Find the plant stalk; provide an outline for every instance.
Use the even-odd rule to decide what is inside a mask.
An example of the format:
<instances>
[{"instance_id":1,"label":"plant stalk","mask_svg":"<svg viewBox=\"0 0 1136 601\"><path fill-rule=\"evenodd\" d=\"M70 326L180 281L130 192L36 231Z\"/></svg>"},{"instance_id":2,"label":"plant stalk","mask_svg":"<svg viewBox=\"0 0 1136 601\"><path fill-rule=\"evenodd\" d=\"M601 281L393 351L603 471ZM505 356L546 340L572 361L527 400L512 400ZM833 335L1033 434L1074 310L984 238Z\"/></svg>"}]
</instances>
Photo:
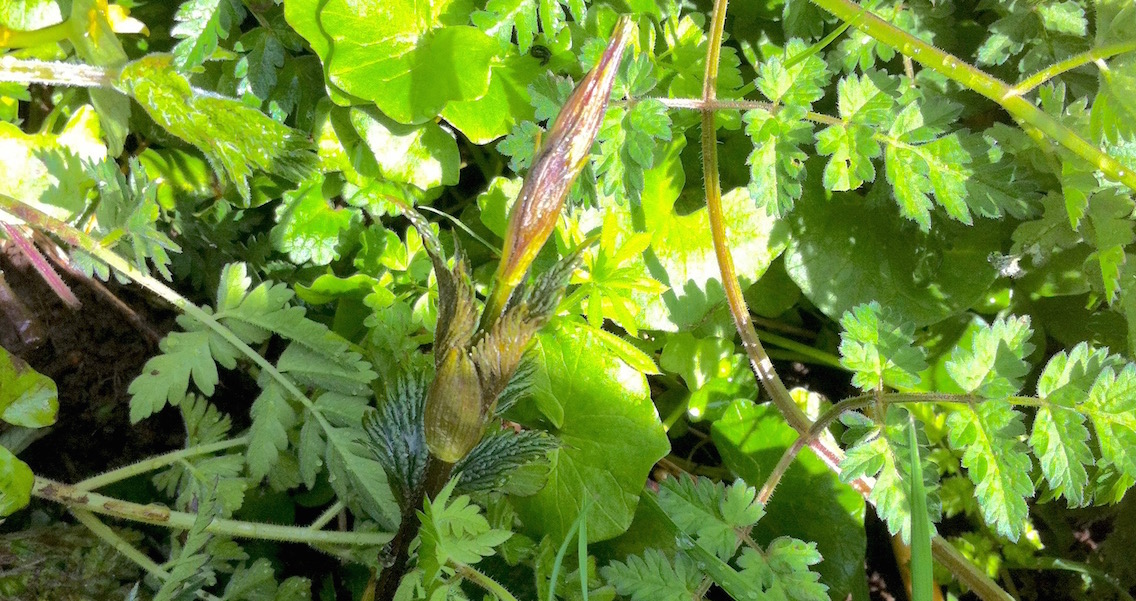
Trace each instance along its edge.
<instances>
[{"instance_id":1,"label":"plant stalk","mask_svg":"<svg viewBox=\"0 0 1136 601\"><path fill-rule=\"evenodd\" d=\"M82 64L43 61L0 57L0 82L24 84L37 84L112 89L116 78L115 73L105 68Z\"/></svg>"},{"instance_id":2,"label":"plant stalk","mask_svg":"<svg viewBox=\"0 0 1136 601\"><path fill-rule=\"evenodd\" d=\"M38 498L62 504L72 509L86 510L96 513L143 523L189 531L197 518L196 514L172 510L165 506L156 504L144 505L125 501L93 492L81 490L69 485L56 482L37 476L31 493ZM205 530L211 533L230 537L311 544L366 546L381 546L391 541L391 535L387 533L326 531L299 527L216 518Z\"/></svg>"},{"instance_id":3,"label":"plant stalk","mask_svg":"<svg viewBox=\"0 0 1136 601\"><path fill-rule=\"evenodd\" d=\"M247 444L247 437L240 437L204 445L200 445L178 450L155 456L82 480L74 485L75 489L83 491L95 490L116 482L141 474L156 470L186 458L208 454Z\"/></svg>"},{"instance_id":4,"label":"plant stalk","mask_svg":"<svg viewBox=\"0 0 1136 601\"><path fill-rule=\"evenodd\" d=\"M802 436L807 436L814 425L792 399L776 372L753 327L729 250L722 207L717 155L716 123L713 109L703 109L701 142L704 183L714 249L729 307L752 367L762 385L786 420ZM963 557L944 539L936 537L932 552L937 560L986 601L1010 599L1009 595ZM707 103L715 101L719 59L728 0L715 0L709 35L702 100ZM873 24L896 29L845 0L813 0L824 8L831 4L839 4L848 8L840 17L861 29ZM829 446L823 439L813 438L807 444L833 472L839 474L843 451ZM1120 170L1118 163L1081 140L1099 159L1093 163L1099 165L1112 161L1113 172ZM867 499L873 484L861 478L849 484ZM1036 112L1041 112L1022 98L1016 98ZM933 47L907 35L922 46ZM1048 116L1040 113L1055 125L1062 127ZM1136 176L1132 176L1132 187L1136 190Z\"/></svg>"},{"instance_id":5,"label":"plant stalk","mask_svg":"<svg viewBox=\"0 0 1136 601\"><path fill-rule=\"evenodd\" d=\"M848 0L812 0L815 4L843 20L852 22L852 26L906 56L999 104L1019 123L1036 128L1075 155L1092 165L1110 179L1119 182L1136 191L1136 173L1089 142L1023 97L1021 89L1013 87L931 44L927 43L883 20L863 7Z\"/></svg>"}]
</instances>

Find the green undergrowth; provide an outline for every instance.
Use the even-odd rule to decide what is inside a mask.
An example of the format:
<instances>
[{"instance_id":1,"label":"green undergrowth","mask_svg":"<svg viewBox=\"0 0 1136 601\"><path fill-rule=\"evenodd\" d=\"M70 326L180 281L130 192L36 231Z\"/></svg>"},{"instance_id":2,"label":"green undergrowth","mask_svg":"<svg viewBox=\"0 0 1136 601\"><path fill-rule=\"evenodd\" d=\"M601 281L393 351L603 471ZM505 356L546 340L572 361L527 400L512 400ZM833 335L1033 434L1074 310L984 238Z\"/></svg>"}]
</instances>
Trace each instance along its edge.
<instances>
[{"instance_id":1,"label":"green undergrowth","mask_svg":"<svg viewBox=\"0 0 1136 601\"><path fill-rule=\"evenodd\" d=\"M975 2L788 0L724 3L557 0L186 0L180 3L29 0L0 7L0 242L38 269L62 298L69 294L47 256L95 279L132 282L178 310L177 320L131 383L123 406L139 429L161 412L181 414L185 446L64 484L36 475L24 460L59 411L56 386L8 349L0 352L0 533L0 598L67 598L79 573L114 599L290 600L295 599L869 599L867 566L912 577L911 599L960 598L1132 599L1136 466L1136 203L1136 7L1129 0ZM576 107L572 90L615 47L624 48L596 137L567 196L567 204L523 281L500 307L498 262L537 225L511 216L528 172L542 173ZM869 537L891 537L910 559L868 555ZM284 559L291 544L331 559L316 569ZM19 305L0 276L0 305L10 317ZM864 526L873 511L887 530Z\"/></svg>"}]
</instances>

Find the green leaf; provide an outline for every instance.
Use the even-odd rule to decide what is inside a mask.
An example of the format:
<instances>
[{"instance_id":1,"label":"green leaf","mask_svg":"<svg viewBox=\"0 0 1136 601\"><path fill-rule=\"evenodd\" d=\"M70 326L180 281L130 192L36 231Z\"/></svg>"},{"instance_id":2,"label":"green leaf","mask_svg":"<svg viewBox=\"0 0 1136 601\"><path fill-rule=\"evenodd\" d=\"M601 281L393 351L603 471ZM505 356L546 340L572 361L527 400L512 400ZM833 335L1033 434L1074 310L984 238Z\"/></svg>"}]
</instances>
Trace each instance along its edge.
<instances>
[{"instance_id":1,"label":"green leaf","mask_svg":"<svg viewBox=\"0 0 1136 601\"><path fill-rule=\"evenodd\" d=\"M452 479L432 500L426 498L423 510L418 513L422 526L420 531L419 566L424 572L424 580L428 585L436 583L443 572L452 573L452 569L447 566L451 561L472 565L493 554L493 547L500 545L513 535L511 531L492 528L477 506L471 503L470 498L464 495L450 499L457 481Z\"/></svg>"},{"instance_id":2,"label":"green leaf","mask_svg":"<svg viewBox=\"0 0 1136 601\"><path fill-rule=\"evenodd\" d=\"M196 70L217 50L219 40L227 39L233 28L239 26L245 15L245 7L237 0L187 0L182 3L174 17L175 24L170 31L170 35L180 41L173 47L174 63L177 68L184 72Z\"/></svg>"},{"instance_id":3,"label":"green leaf","mask_svg":"<svg viewBox=\"0 0 1136 601\"><path fill-rule=\"evenodd\" d=\"M860 494L844 483L807 447L799 454L795 463L785 474L765 509L766 515L754 526L753 535L756 540L768 542L785 536L815 542L819 552L826 559L817 568L823 583L828 586L834 598L868 599L868 590L862 567L865 555L865 533L863 523L865 503ZM712 438L727 467L753 486L761 486L777 464L784 452L796 439L796 432L788 426L775 408L754 404L749 400L737 400L729 407L722 418L713 423L711 431Z\"/></svg>"},{"instance_id":4,"label":"green leaf","mask_svg":"<svg viewBox=\"0 0 1136 601\"><path fill-rule=\"evenodd\" d=\"M252 199L248 181L254 169L275 173L293 181L300 181L313 171L316 159L307 136L236 100L202 92L191 87L187 79L172 69L170 56L153 54L128 64L122 69L115 84L116 88L131 95L161 127L204 152L214 168L220 170L236 187L242 199L247 203Z\"/></svg>"},{"instance_id":5,"label":"green leaf","mask_svg":"<svg viewBox=\"0 0 1136 601\"><path fill-rule=\"evenodd\" d=\"M106 148L100 140L99 121L91 107L81 107L71 117L60 134L27 134L11 123L0 122L0 156L5 157L0 163L0 193L22 201L44 203L51 206L43 207L57 218L68 219L82 210L86 191L96 183L84 172L82 160L97 162L106 158Z\"/></svg>"},{"instance_id":6,"label":"green leaf","mask_svg":"<svg viewBox=\"0 0 1136 601\"><path fill-rule=\"evenodd\" d=\"M18 426L30 428L41 428L55 423L58 410L58 395L56 385L51 379L37 372L21 359L0 346L0 420Z\"/></svg>"},{"instance_id":7,"label":"green leaf","mask_svg":"<svg viewBox=\"0 0 1136 601\"><path fill-rule=\"evenodd\" d=\"M913 345L914 324L899 321L890 309L883 308L875 301L866 305L860 305L847 312L841 320L842 331L840 348L841 364L853 371L853 384L864 390L882 390L885 384L895 387L910 388L921 381L917 374L927 367L922 348Z\"/></svg>"},{"instance_id":8,"label":"green leaf","mask_svg":"<svg viewBox=\"0 0 1136 601\"><path fill-rule=\"evenodd\" d=\"M951 359L946 365L947 372L963 391L994 399L1004 398L1017 393L1022 388L1022 379L1029 371L1030 367L1025 358L1033 351L1033 345L1028 342L1032 334L1029 317L999 318L991 325L976 332L968 348L957 347L952 351Z\"/></svg>"},{"instance_id":9,"label":"green leaf","mask_svg":"<svg viewBox=\"0 0 1136 601\"><path fill-rule=\"evenodd\" d=\"M1060 2L1038 4L1037 10L1042 22L1043 27L1047 30L1055 33L1079 36L1085 36L1088 26L1084 8L1073 0L1067 0Z\"/></svg>"},{"instance_id":10,"label":"green leaf","mask_svg":"<svg viewBox=\"0 0 1136 601\"><path fill-rule=\"evenodd\" d=\"M700 588L702 576L692 559L683 554L676 554L672 560L657 549L647 549L643 555L633 555L628 557L625 562L616 561L603 568L602 572L605 578L615 586L618 593L629 597L633 601L688 601L695 597Z\"/></svg>"},{"instance_id":11,"label":"green leaf","mask_svg":"<svg viewBox=\"0 0 1136 601\"><path fill-rule=\"evenodd\" d=\"M905 441L907 414L894 405L887 410L884 424L877 424L860 413L845 413L841 420L848 428L843 439L851 444L841 465L841 480L847 483L862 477L876 477L876 482L869 496L877 513L887 524L890 533L899 534L906 543L911 540L913 530L911 488L910 480L912 476L910 469L913 459L910 455L911 446ZM921 457L924 491L927 498L924 508L928 515L927 523L933 525L940 515L940 506L937 495L939 471L928 460Z\"/></svg>"},{"instance_id":12,"label":"green leaf","mask_svg":"<svg viewBox=\"0 0 1136 601\"><path fill-rule=\"evenodd\" d=\"M1108 355L1107 350L1091 349L1086 343L1081 343L1068 353L1061 351L1050 359L1038 380L1037 395L1047 403L1039 408L1035 417L1029 443L1038 459L1046 480L1055 494L1065 496L1072 506L1082 506L1089 500L1085 494L1089 478L1086 467L1096 463L1088 444L1089 432L1085 425L1085 413L1092 413L1085 404L1091 387L1104 369L1111 369L1121 363L1120 357Z\"/></svg>"},{"instance_id":13,"label":"green leaf","mask_svg":"<svg viewBox=\"0 0 1136 601\"><path fill-rule=\"evenodd\" d=\"M401 125L376 111L353 107L349 112L352 125L369 148L379 166L379 171L384 178L392 181L411 184L423 190L457 184L461 161L456 141L453 135L432 122L416 126Z\"/></svg>"},{"instance_id":14,"label":"green leaf","mask_svg":"<svg viewBox=\"0 0 1136 601\"><path fill-rule=\"evenodd\" d=\"M908 463L912 520L911 529L911 554L910 558L912 601L931 601L934 584L932 572L932 554L931 547L933 530L928 517L927 506L927 494L925 489L915 419L909 416L908 441Z\"/></svg>"},{"instance_id":15,"label":"green leaf","mask_svg":"<svg viewBox=\"0 0 1136 601\"><path fill-rule=\"evenodd\" d=\"M816 53L787 67L784 65L807 50L806 44L801 40L793 38L785 47L784 56L774 55L760 65L756 85L769 101L789 107L807 109L824 95L823 89L827 83L830 75L823 60Z\"/></svg>"},{"instance_id":16,"label":"green leaf","mask_svg":"<svg viewBox=\"0 0 1136 601\"><path fill-rule=\"evenodd\" d=\"M1100 445L1101 457L1129 478L1136 478L1136 365L1128 364L1118 372L1111 367L1103 370L1091 387L1085 409L1091 420Z\"/></svg>"},{"instance_id":17,"label":"green leaf","mask_svg":"<svg viewBox=\"0 0 1136 601\"><path fill-rule=\"evenodd\" d=\"M31 492L35 479L33 472L27 465L12 454L7 448L0 446L0 517L8 516L24 507L30 502Z\"/></svg>"},{"instance_id":18,"label":"green leaf","mask_svg":"<svg viewBox=\"0 0 1136 601\"><path fill-rule=\"evenodd\" d=\"M196 387L207 397L212 396L218 380L217 368L209 348L211 334L200 330L189 332L172 332L159 343L160 354L152 358L143 366L141 374L130 384L128 391L132 396L130 403L130 418L132 423L137 423L160 410L168 403L176 406L186 398L191 375Z\"/></svg>"},{"instance_id":19,"label":"green leaf","mask_svg":"<svg viewBox=\"0 0 1136 601\"><path fill-rule=\"evenodd\" d=\"M276 209L276 225L271 231L270 236L275 249L288 255L289 259L296 264L310 262L316 265L327 265L340 256L337 249L341 235L357 222L358 212L350 208L333 208L323 195L321 181L317 179L303 183L298 189L284 193L283 201Z\"/></svg>"},{"instance_id":20,"label":"green leaf","mask_svg":"<svg viewBox=\"0 0 1136 601\"><path fill-rule=\"evenodd\" d=\"M663 104L658 99L647 99L634 103L630 108L610 107L605 116L604 125L598 136L600 152L595 169L603 193L621 199L626 198L637 204L644 186L644 172L654 166L655 159L662 142L671 140L671 121Z\"/></svg>"},{"instance_id":21,"label":"green leaf","mask_svg":"<svg viewBox=\"0 0 1136 601\"><path fill-rule=\"evenodd\" d=\"M654 168L645 173L645 183L641 206L642 222L630 207L615 209L621 228L628 236L643 232L651 233L651 244L634 263L626 263L638 278L651 278L670 288L663 294L636 290L630 297L637 310L634 314L637 328L676 331L703 324L712 312L721 308L725 298L718 280L720 273L711 240L708 211L704 208L680 215L675 204L685 184L685 175L679 158L685 139L672 142ZM774 217L755 206L744 189L738 188L725 193L722 200L727 233L735 266L744 288L760 276L784 249L787 236L786 228Z\"/></svg>"},{"instance_id":22,"label":"green leaf","mask_svg":"<svg viewBox=\"0 0 1136 601\"><path fill-rule=\"evenodd\" d=\"M329 474L329 481L338 498L346 503L356 516L370 518L385 530L392 531L397 527L401 511L388 483L384 467L375 460L363 442L366 436L361 426L361 412L350 427L327 427L327 449L325 458Z\"/></svg>"},{"instance_id":23,"label":"green leaf","mask_svg":"<svg viewBox=\"0 0 1136 601\"><path fill-rule=\"evenodd\" d=\"M1021 439L1025 433L1022 415L1013 409L1009 402L1001 400L987 400L951 413L947 420L950 446L963 454L962 462L975 486L975 493L985 521L1001 535L1016 541L1025 529L1029 513L1026 498L1033 496L1034 488L1030 475L1032 464L1027 448Z\"/></svg>"},{"instance_id":24,"label":"green leaf","mask_svg":"<svg viewBox=\"0 0 1136 601\"><path fill-rule=\"evenodd\" d=\"M249 432L249 443L247 449L247 457L250 476L257 481L263 479L276 464L280 454L288 445L288 432L296 424L297 414L284 396L284 391L275 382L269 382L251 406L250 415L252 422Z\"/></svg>"},{"instance_id":25,"label":"green leaf","mask_svg":"<svg viewBox=\"0 0 1136 601\"><path fill-rule=\"evenodd\" d=\"M261 557L248 566L242 565L236 569L225 588L221 601L309 601L311 597L311 583L307 578L291 577L281 583L277 583L271 560Z\"/></svg>"},{"instance_id":26,"label":"green leaf","mask_svg":"<svg viewBox=\"0 0 1136 601\"><path fill-rule=\"evenodd\" d=\"M773 113L759 110L749 111L742 117L748 123L746 131L754 143L754 150L747 159L750 169L749 195L758 206L777 216L787 214L801 196L803 189L800 181L804 176L804 162L807 156L801 146L811 143L813 136L813 125L804 119L806 113L804 108L792 105L784 107Z\"/></svg>"},{"instance_id":27,"label":"green leaf","mask_svg":"<svg viewBox=\"0 0 1136 601\"><path fill-rule=\"evenodd\" d=\"M312 45L323 61L330 81L349 94L374 103L388 116L401 123L421 123L435 117L449 102L475 100L488 92L492 64L500 47L493 38L477 29L464 25L468 17L468 7L459 2L443 1L427 5L410 0L350 2L346 0L332 0L317 3L310 0L306 4L318 9L319 32L300 32L311 41L318 36L324 39Z\"/></svg>"},{"instance_id":28,"label":"green leaf","mask_svg":"<svg viewBox=\"0 0 1136 601\"><path fill-rule=\"evenodd\" d=\"M764 508L756 499L756 490L739 481L728 488L721 484L705 479L692 479L683 478L665 480L660 487L658 503L681 530L694 536L696 543L713 553L721 560L727 561L735 555L738 539L737 530L753 526L764 514Z\"/></svg>"},{"instance_id":29,"label":"green leaf","mask_svg":"<svg viewBox=\"0 0 1136 601\"><path fill-rule=\"evenodd\" d=\"M475 144L486 144L513 131L517 124L534 117L533 108L530 102L528 88L542 72L540 61L528 56L509 56L492 64L489 86L485 94L477 99L449 102L440 115Z\"/></svg>"},{"instance_id":30,"label":"green leaf","mask_svg":"<svg viewBox=\"0 0 1136 601\"><path fill-rule=\"evenodd\" d=\"M485 4L485 9L474 12L471 16L472 23L486 33L492 36L505 48L512 45L513 32L516 32L517 45L521 54L527 54L531 48L538 29L538 6L540 28L544 36L549 39L557 38L566 25L564 17L564 8L568 8L576 22L583 22L586 15L586 4L578 0L490 0Z\"/></svg>"},{"instance_id":31,"label":"green leaf","mask_svg":"<svg viewBox=\"0 0 1136 601\"><path fill-rule=\"evenodd\" d=\"M621 533L630 525L647 474L656 461L667 453L669 444L649 395L644 375L603 351L602 343L589 327L556 318L536 338L534 353L538 367L532 393L535 406L551 424L548 430L561 441L562 447L552 454L552 468L545 488L532 497L514 499L514 504L527 527L549 534L556 540L563 539L587 498L593 501L587 532L591 541L605 540Z\"/></svg>"},{"instance_id":32,"label":"green leaf","mask_svg":"<svg viewBox=\"0 0 1136 601\"><path fill-rule=\"evenodd\" d=\"M896 320L913 322L917 328L936 322L978 303L997 273L987 259L990 253L1002 249L1001 240L1010 232L997 223L984 221L970 227L951 222L939 224L928 234L922 233L894 213L871 206L858 196L841 194L825 200L819 191L809 189L789 217L794 233L785 256L786 271L808 299L833 320L858 304L875 301L893 311Z\"/></svg>"},{"instance_id":33,"label":"green leaf","mask_svg":"<svg viewBox=\"0 0 1136 601\"><path fill-rule=\"evenodd\" d=\"M282 43L273 30L265 27L258 27L244 34L236 45L234 49L247 52L237 61L233 72L239 79L237 86L237 94L242 96L249 94L261 100L267 99L272 93L278 81L278 73L285 64L286 51Z\"/></svg>"},{"instance_id":34,"label":"green leaf","mask_svg":"<svg viewBox=\"0 0 1136 601\"><path fill-rule=\"evenodd\" d=\"M809 568L821 562L821 555L817 550L816 544L787 537L780 537L770 543L764 554L749 548L744 548L738 563L743 578L760 586L767 598L797 601L824 601L829 599L828 587L819 582L819 574Z\"/></svg>"},{"instance_id":35,"label":"green leaf","mask_svg":"<svg viewBox=\"0 0 1136 601\"><path fill-rule=\"evenodd\" d=\"M825 188L834 191L845 191L857 189L866 182L875 181L875 169L873 160L881 155L881 149L870 128L857 124L841 124L828 127L817 134L816 152L820 155L832 156L825 168L823 181Z\"/></svg>"}]
</instances>

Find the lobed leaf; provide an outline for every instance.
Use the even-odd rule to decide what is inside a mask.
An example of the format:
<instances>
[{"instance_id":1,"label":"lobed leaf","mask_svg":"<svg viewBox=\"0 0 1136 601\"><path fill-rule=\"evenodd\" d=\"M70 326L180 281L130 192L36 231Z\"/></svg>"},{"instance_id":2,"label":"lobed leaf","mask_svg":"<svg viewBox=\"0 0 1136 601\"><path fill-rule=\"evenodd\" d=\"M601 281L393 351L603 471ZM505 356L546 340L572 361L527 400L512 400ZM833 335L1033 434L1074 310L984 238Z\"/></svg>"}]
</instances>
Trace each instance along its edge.
<instances>
[{"instance_id":1,"label":"lobed leaf","mask_svg":"<svg viewBox=\"0 0 1136 601\"><path fill-rule=\"evenodd\" d=\"M1028 451L1021 439L1025 432L1022 414L1014 410L1009 402L1001 400L987 400L950 414L947 420L950 447L964 454L962 462L975 486L975 493L986 522L1000 534L1016 541L1024 531L1028 516L1027 498L1032 496L1035 490L1030 475L1032 464Z\"/></svg>"},{"instance_id":2,"label":"lobed leaf","mask_svg":"<svg viewBox=\"0 0 1136 601\"><path fill-rule=\"evenodd\" d=\"M702 576L691 559L684 554L676 554L672 560L657 549L648 549L641 555L633 555L628 557L625 562L615 561L603 568L602 572L605 578L614 585L618 593L629 597L633 601L687 601L693 598L699 590Z\"/></svg>"},{"instance_id":3,"label":"lobed leaf","mask_svg":"<svg viewBox=\"0 0 1136 601\"><path fill-rule=\"evenodd\" d=\"M912 387L921 380L917 374L927 367L922 348L913 345L914 324L902 321L889 309L885 309L874 301L866 305L860 305L845 313L841 321L842 332L840 350L842 365L854 371L852 383L864 390L881 390L885 384L896 387Z\"/></svg>"}]
</instances>

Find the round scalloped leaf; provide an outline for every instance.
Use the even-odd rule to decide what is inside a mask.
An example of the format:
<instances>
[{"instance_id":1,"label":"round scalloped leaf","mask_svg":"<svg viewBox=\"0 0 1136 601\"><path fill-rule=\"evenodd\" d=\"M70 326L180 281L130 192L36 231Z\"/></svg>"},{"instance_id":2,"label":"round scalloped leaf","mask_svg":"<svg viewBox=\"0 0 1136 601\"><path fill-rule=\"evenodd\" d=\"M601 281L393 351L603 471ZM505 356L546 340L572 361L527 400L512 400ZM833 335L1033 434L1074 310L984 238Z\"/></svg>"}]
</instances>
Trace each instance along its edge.
<instances>
[{"instance_id":1,"label":"round scalloped leaf","mask_svg":"<svg viewBox=\"0 0 1136 601\"><path fill-rule=\"evenodd\" d=\"M301 32L311 36L326 38L312 46L321 55L330 81L348 94L373 102L387 115L401 123L420 123L435 117L449 102L475 100L487 94L490 81L490 65L499 48L497 42L485 33L466 25L469 7L461 2L422 3L411 0L327 0L318 12L319 30ZM308 13L297 8L296 14Z\"/></svg>"},{"instance_id":2,"label":"round scalloped leaf","mask_svg":"<svg viewBox=\"0 0 1136 601\"><path fill-rule=\"evenodd\" d=\"M788 218L793 228L793 236L785 255L785 269L807 298L833 320L856 305L876 301L896 312L898 319L913 322L918 327L936 323L979 302L997 275L987 256L1001 249L1009 231L1003 223L981 220L970 226L942 219L930 233L921 233L917 226L898 215L893 207L875 205L855 194L837 193L827 200L819 193L807 191Z\"/></svg>"},{"instance_id":3,"label":"round scalloped leaf","mask_svg":"<svg viewBox=\"0 0 1136 601\"><path fill-rule=\"evenodd\" d=\"M514 504L528 529L561 541L572 525L585 502L592 502L588 517L588 540L592 542L611 538L625 531L630 525L651 466L669 451L669 441L651 399L645 376L605 350L602 339L587 324L555 319L538 335L534 350L538 367L532 392L536 406L553 425L548 430L561 441L561 447L552 454L552 466L546 487L534 496L514 499Z\"/></svg>"}]
</instances>

